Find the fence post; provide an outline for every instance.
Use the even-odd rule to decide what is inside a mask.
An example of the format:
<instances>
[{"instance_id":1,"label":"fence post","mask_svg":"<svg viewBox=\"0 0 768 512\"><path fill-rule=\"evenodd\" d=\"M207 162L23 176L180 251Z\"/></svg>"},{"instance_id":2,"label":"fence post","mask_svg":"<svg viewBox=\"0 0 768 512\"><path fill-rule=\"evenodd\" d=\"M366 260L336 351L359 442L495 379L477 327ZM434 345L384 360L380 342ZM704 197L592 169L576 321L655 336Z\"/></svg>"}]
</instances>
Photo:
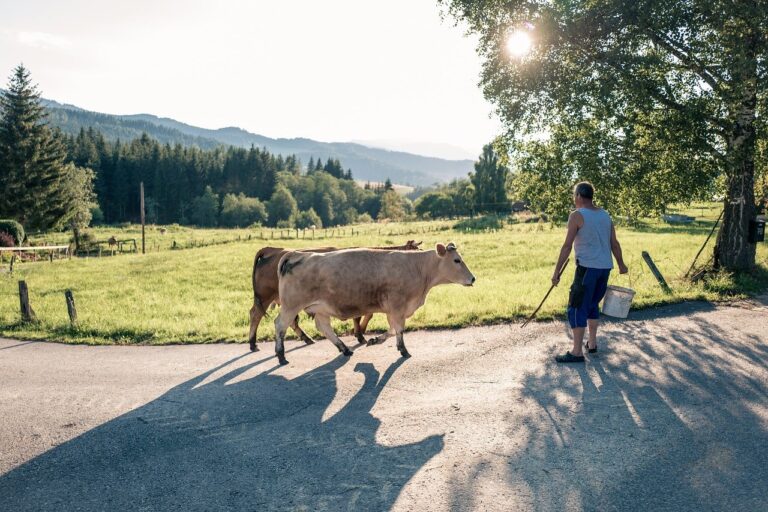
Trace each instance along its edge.
<instances>
[{"instance_id":1,"label":"fence post","mask_svg":"<svg viewBox=\"0 0 768 512\"><path fill-rule=\"evenodd\" d=\"M650 269L652 273L665 293L670 293L671 290L664 278L656 266L651 257L647 251L642 251L642 257Z\"/></svg>"},{"instance_id":2,"label":"fence post","mask_svg":"<svg viewBox=\"0 0 768 512\"><path fill-rule=\"evenodd\" d=\"M65 296L69 318L70 318L70 322L72 326L75 326L77 319L77 313L74 299L73 294L71 290L65 290Z\"/></svg>"},{"instance_id":3,"label":"fence post","mask_svg":"<svg viewBox=\"0 0 768 512\"><path fill-rule=\"evenodd\" d=\"M10 263L9 273L12 274L14 269L14 265L16 260L16 254L12 254L11 258Z\"/></svg>"},{"instance_id":4,"label":"fence post","mask_svg":"<svg viewBox=\"0 0 768 512\"><path fill-rule=\"evenodd\" d=\"M21 280L18 282L19 290L20 304L22 320L24 322L34 322L37 320L34 311L31 306L29 302L29 294L27 285L25 281Z\"/></svg>"}]
</instances>

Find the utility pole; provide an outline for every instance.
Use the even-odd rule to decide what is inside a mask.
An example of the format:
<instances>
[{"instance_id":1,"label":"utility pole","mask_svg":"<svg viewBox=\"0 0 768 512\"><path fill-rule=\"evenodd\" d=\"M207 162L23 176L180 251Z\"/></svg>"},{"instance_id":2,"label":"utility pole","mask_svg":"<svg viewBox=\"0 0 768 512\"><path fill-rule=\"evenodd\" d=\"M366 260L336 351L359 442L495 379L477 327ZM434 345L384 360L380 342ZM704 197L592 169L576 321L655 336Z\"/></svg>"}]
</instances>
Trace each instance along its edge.
<instances>
[{"instance_id":1,"label":"utility pole","mask_svg":"<svg viewBox=\"0 0 768 512\"><path fill-rule=\"evenodd\" d=\"M141 224L142 246L142 254L145 254L145 210L144 189L143 180L140 184L140 214Z\"/></svg>"}]
</instances>

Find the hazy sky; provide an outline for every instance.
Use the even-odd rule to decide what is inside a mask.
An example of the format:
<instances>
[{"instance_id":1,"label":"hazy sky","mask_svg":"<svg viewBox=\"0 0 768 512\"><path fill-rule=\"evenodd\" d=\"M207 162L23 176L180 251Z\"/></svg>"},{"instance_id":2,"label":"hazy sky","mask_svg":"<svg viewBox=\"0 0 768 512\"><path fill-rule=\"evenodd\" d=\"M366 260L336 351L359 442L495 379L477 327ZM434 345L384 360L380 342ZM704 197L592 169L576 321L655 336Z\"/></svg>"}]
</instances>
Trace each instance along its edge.
<instances>
[{"instance_id":1,"label":"hazy sky","mask_svg":"<svg viewBox=\"0 0 768 512\"><path fill-rule=\"evenodd\" d=\"M492 110L477 86L480 64L474 50L475 42L450 20L442 21L436 0L352 0L260 1L134 0L130 1L0 0L0 74L4 85L14 66L23 61L46 97L92 110L116 114L150 113L209 128L236 126L271 137L307 137L325 141L376 140L428 150L431 144L448 144L474 156L499 130L499 122L488 117Z\"/></svg>"}]
</instances>

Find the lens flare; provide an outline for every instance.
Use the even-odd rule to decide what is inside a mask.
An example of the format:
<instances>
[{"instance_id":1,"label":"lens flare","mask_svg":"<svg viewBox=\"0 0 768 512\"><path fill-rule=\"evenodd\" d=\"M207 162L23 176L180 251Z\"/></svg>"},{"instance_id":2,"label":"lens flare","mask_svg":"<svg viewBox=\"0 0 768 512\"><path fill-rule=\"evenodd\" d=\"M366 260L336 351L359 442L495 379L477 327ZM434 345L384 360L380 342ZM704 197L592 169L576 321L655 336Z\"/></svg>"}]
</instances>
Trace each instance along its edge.
<instances>
[{"instance_id":1,"label":"lens flare","mask_svg":"<svg viewBox=\"0 0 768 512\"><path fill-rule=\"evenodd\" d=\"M529 53L532 46L532 41L530 35L526 32L528 31L518 30L511 33L508 37L506 45L508 53L514 57L522 57Z\"/></svg>"}]
</instances>

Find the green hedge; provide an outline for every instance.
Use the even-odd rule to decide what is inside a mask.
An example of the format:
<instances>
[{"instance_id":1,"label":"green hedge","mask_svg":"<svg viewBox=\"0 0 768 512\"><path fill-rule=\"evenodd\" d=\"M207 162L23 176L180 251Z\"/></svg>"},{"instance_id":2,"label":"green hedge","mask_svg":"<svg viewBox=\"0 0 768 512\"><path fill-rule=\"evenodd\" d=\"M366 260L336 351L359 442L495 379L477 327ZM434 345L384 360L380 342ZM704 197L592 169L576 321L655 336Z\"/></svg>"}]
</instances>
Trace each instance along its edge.
<instances>
[{"instance_id":1,"label":"green hedge","mask_svg":"<svg viewBox=\"0 0 768 512\"><path fill-rule=\"evenodd\" d=\"M18 247L23 242L25 235L24 229L21 224L14 220L8 219L0 219L0 231L5 232L9 234L13 237L16 244Z\"/></svg>"}]
</instances>

